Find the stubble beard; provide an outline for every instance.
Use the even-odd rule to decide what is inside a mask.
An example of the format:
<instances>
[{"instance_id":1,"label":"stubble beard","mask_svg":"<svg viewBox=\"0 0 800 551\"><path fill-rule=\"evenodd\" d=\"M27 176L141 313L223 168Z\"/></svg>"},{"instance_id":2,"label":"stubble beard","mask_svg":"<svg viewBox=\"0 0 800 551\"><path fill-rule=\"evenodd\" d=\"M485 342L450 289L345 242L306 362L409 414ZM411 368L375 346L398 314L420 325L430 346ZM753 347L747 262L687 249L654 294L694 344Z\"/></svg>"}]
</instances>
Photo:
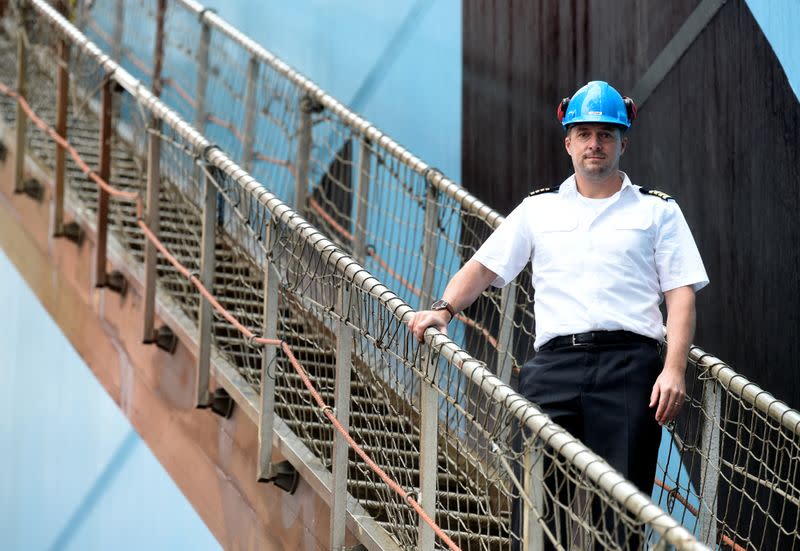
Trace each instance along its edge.
<instances>
[{"instance_id":1,"label":"stubble beard","mask_svg":"<svg viewBox=\"0 0 800 551\"><path fill-rule=\"evenodd\" d=\"M602 182L607 179L612 175L618 172L618 163L611 163L607 164L603 163L593 164L587 165L585 158L581 164L580 168L576 167L576 171L580 173L583 178L588 181ZM607 157L604 161L608 161Z\"/></svg>"}]
</instances>

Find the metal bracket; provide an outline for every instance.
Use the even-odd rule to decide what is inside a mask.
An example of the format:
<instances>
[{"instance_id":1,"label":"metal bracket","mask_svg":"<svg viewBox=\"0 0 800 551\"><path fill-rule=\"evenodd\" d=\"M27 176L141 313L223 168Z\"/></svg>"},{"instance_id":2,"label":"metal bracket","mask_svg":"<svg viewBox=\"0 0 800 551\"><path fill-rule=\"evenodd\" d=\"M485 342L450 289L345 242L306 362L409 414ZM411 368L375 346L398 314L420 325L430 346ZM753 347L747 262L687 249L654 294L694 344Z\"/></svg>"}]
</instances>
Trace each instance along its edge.
<instances>
[{"instance_id":1,"label":"metal bracket","mask_svg":"<svg viewBox=\"0 0 800 551\"><path fill-rule=\"evenodd\" d=\"M126 296L128 288L128 284L127 280L121 271L115 270L107 275L105 286L109 288L110 290L115 292L124 297Z\"/></svg>"},{"instance_id":2,"label":"metal bracket","mask_svg":"<svg viewBox=\"0 0 800 551\"><path fill-rule=\"evenodd\" d=\"M266 483L273 482L276 486L293 495L297 488L299 481L299 474L293 465L288 461L281 461L283 462L272 464L271 477L259 479L258 482Z\"/></svg>"},{"instance_id":3,"label":"metal bracket","mask_svg":"<svg viewBox=\"0 0 800 551\"><path fill-rule=\"evenodd\" d=\"M321 113L324 109L324 105L320 102L311 96L307 94L301 98L300 103L300 107L302 111L313 113Z\"/></svg>"},{"instance_id":4,"label":"metal bracket","mask_svg":"<svg viewBox=\"0 0 800 551\"><path fill-rule=\"evenodd\" d=\"M29 179L24 181L22 187L19 192L24 194L28 196L37 202L41 203L44 197L44 188L38 180L34 178Z\"/></svg>"},{"instance_id":5,"label":"metal bracket","mask_svg":"<svg viewBox=\"0 0 800 551\"><path fill-rule=\"evenodd\" d=\"M85 233L80 225L74 220L63 225L62 233L56 236L59 237L63 237L76 244L79 248L82 247L85 237Z\"/></svg>"},{"instance_id":6,"label":"metal bracket","mask_svg":"<svg viewBox=\"0 0 800 551\"><path fill-rule=\"evenodd\" d=\"M174 354L178 341L177 337L168 325L162 325L157 329L154 342L161 349L171 354Z\"/></svg>"},{"instance_id":7,"label":"metal bracket","mask_svg":"<svg viewBox=\"0 0 800 551\"><path fill-rule=\"evenodd\" d=\"M211 398L210 404L209 406L214 413L226 419L230 418L233 412L235 402L225 389L220 387L215 390Z\"/></svg>"}]
</instances>

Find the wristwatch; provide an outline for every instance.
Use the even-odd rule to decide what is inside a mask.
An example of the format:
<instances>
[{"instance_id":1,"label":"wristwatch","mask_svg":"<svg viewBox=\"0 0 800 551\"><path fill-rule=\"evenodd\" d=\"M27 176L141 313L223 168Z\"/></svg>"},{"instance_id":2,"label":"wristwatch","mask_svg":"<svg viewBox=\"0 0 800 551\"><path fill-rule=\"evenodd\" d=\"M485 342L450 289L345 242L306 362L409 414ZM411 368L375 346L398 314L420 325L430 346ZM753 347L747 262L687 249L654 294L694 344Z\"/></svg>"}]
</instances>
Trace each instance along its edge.
<instances>
[{"instance_id":1,"label":"wristwatch","mask_svg":"<svg viewBox=\"0 0 800 551\"><path fill-rule=\"evenodd\" d=\"M454 318L456 314L454 309L450 303L444 300L440 299L431 304L430 309L434 311L447 310L451 317L450 320Z\"/></svg>"}]
</instances>

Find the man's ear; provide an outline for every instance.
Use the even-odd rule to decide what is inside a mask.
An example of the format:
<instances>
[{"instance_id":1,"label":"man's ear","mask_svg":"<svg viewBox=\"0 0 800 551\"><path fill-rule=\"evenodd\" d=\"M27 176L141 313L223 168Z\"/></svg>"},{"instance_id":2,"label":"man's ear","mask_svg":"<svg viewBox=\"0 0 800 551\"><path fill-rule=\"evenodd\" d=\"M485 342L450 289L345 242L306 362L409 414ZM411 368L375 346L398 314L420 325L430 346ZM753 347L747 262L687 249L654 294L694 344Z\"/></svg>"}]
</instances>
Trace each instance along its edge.
<instances>
[{"instance_id":1,"label":"man's ear","mask_svg":"<svg viewBox=\"0 0 800 551\"><path fill-rule=\"evenodd\" d=\"M565 137L564 142L565 148L568 154L571 156L571 142L569 133L569 131Z\"/></svg>"},{"instance_id":2,"label":"man's ear","mask_svg":"<svg viewBox=\"0 0 800 551\"><path fill-rule=\"evenodd\" d=\"M621 150L620 155L624 154L627 148L628 142L628 137L623 135L621 141Z\"/></svg>"}]
</instances>

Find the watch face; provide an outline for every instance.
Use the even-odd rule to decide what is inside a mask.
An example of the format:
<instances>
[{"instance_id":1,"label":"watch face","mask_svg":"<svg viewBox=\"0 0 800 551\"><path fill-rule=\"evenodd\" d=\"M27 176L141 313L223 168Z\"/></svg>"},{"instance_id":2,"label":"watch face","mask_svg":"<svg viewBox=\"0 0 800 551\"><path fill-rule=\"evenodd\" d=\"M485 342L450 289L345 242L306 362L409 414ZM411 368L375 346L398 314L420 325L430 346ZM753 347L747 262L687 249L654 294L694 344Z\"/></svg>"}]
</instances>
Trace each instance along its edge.
<instances>
[{"instance_id":1,"label":"watch face","mask_svg":"<svg viewBox=\"0 0 800 551\"><path fill-rule=\"evenodd\" d=\"M431 305L430 309L433 310L442 310L447 309L448 304L446 301L442 300L437 300Z\"/></svg>"}]
</instances>

